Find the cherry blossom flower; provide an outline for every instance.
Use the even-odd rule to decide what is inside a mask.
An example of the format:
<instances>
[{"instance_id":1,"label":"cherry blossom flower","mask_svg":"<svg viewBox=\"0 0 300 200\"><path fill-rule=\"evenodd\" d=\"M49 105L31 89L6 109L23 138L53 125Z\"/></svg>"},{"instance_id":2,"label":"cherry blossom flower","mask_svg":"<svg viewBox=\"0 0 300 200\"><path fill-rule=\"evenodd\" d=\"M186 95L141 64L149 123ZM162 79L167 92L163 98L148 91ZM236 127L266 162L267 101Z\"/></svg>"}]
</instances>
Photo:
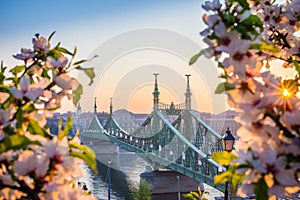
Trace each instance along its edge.
<instances>
[{"instance_id":1,"label":"cherry blossom flower","mask_svg":"<svg viewBox=\"0 0 300 200\"><path fill-rule=\"evenodd\" d=\"M35 54L35 52L30 49L25 48L21 48L21 54L19 54L13 55L13 57L19 60L22 60L27 61L33 58L34 58Z\"/></svg>"},{"instance_id":2,"label":"cherry blossom flower","mask_svg":"<svg viewBox=\"0 0 300 200\"><path fill-rule=\"evenodd\" d=\"M11 107L7 110L0 109L0 126L5 126L9 120L12 115L12 112L11 112L13 108Z\"/></svg>"},{"instance_id":3,"label":"cherry blossom flower","mask_svg":"<svg viewBox=\"0 0 300 200\"><path fill-rule=\"evenodd\" d=\"M43 151L48 155L45 155L49 158L57 159L57 161L62 162L63 160L63 156L68 155L68 142L66 138L62 139L61 141L56 138L56 137L52 139L54 140L48 141L48 142L43 144Z\"/></svg>"},{"instance_id":4,"label":"cherry blossom flower","mask_svg":"<svg viewBox=\"0 0 300 200\"><path fill-rule=\"evenodd\" d=\"M35 172L38 178L39 177L44 177L46 174L49 167L49 159L44 155L38 155L33 152L34 151L26 150L28 151L23 151L22 154L19 155L18 159L14 165L13 168L16 173L20 176L24 176L30 173L31 172Z\"/></svg>"},{"instance_id":5,"label":"cherry blossom flower","mask_svg":"<svg viewBox=\"0 0 300 200\"><path fill-rule=\"evenodd\" d=\"M239 188L237 194L245 197L248 194L252 194L255 187L260 186L263 180L268 186L268 196L283 195L299 191L299 175L300 163L296 161L299 156L300 146L299 132L300 124L299 94L300 83L299 79L299 53L300 47L299 32L300 1L287 1L283 4L279 4L275 1L264 0L266 1L247 1L242 4L238 1L225 1L226 7L222 7L218 1L205 2L203 8L210 12L203 14L203 20L207 27L201 33L203 40L208 46L204 55L209 58L214 57L223 71L221 75L225 80L227 100L229 106L239 112L239 116L234 119L242 125L237 132L239 137L234 153L239 156L233 168L238 164L244 168L237 169L237 173L245 173L246 177ZM290 67L295 70L296 78L289 80L285 77L276 76L269 71L273 60L282 60L282 68Z\"/></svg>"},{"instance_id":6,"label":"cherry blossom flower","mask_svg":"<svg viewBox=\"0 0 300 200\"><path fill-rule=\"evenodd\" d=\"M47 200L58 200L63 199L82 200L96 200L96 198L90 195L85 195L83 190L75 188L72 190L70 190L70 186L66 185L68 184L62 183L60 184L56 182L51 182L45 185L47 193L45 194L40 194L40 197Z\"/></svg>"},{"instance_id":7,"label":"cherry blossom flower","mask_svg":"<svg viewBox=\"0 0 300 200\"><path fill-rule=\"evenodd\" d=\"M55 80L56 84L64 90L71 90L69 89L75 90L78 86L78 81L74 79L72 79L69 75L65 74L62 74L55 78Z\"/></svg>"},{"instance_id":8,"label":"cherry blossom flower","mask_svg":"<svg viewBox=\"0 0 300 200\"><path fill-rule=\"evenodd\" d=\"M210 15L204 14L202 18L203 18L203 21L207 24L209 28L212 28L219 20L219 19L218 15Z\"/></svg>"},{"instance_id":9,"label":"cherry blossom flower","mask_svg":"<svg viewBox=\"0 0 300 200\"><path fill-rule=\"evenodd\" d=\"M238 188L237 195L241 197L246 198L249 194L253 194L254 189L256 185L254 183L250 184L245 183L243 184Z\"/></svg>"},{"instance_id":10,"label":"cherry blossom flower","mask_svg":"<svg viewBox=\"0 0 300 200\"><path fill-rule=\"evenodd\" d=\"M230 32L232 33L227 33L230 35L228 39L226 40L230 41L224 45L217 47L216 50L228 53L232 58L234 60L237 62L238 62L245 58L246 54L248 51L251 44L251 42L247 40L242 40L235 37L239 35L234 32Z\"/></svg>"},{"instance_id":11,"label":"cherry blossom flower","mask_svg":"<svg viewBox=\"0 0 300 200\"><path fill-rule=\"evenodd\" d=\"M13 185L14 183L14 182L11 176L7 171L7 169L5 165L1 165L0 170L0 181L2 184L9 185Z\"/></svg>"},{"instance_id":12,"label":"cherry blossom flower","mask_svg":"<svg viewBox=\"0 0 300 200\"><path fill-rule=\"evenodd\" d=\"M41 36L36 37L38 38L34 38L33 37L32 42L34 46L34 49L41 50L48 50L50 49L50 45L46 38L45 38Z\"/></svg>"},{"instance_id":13,"label":"cherry blossom flower","mask_svg":"<svg viewBox=\"0 0 300 200\"><path fill-rule=\"evenodd\" d=\"M73 151L79 154L86 151L75 147L69 148L69 139L65 136L58 138L50 133L46 126L46 117L52 115L54 110L61 107L61 99L65 97L72 98L72 92L77 88L79 84L76 79L72 78L68 75L68 58L63 56L54 59L53 55L47 52L50 48L50 43L42 36L37 35L32 39L34 50L22 48L20 54L14 55L15 59L25 60L25 68L14 68L21 72L13 75L17 76L13 78L6 76L5 67L1 72L2 81L0 84L3 90L0 93L0 104L2 104L0 110L0 141L14 137L21 140L19 145L9 144L3 146L0 158L0 182L8 186L0 189L0 196L5 199L19 199L22 197L46 199L96 199L73 186L77 178L83 174L79 166L83 163L82 159L76 158L69 152ZM74 138L71 142L80 144L79 138ZM66 53L56 48L54 49L64 55ZM28 64L33 59L34 63Z\"/></svg>"},{"instance_id":14,"label":"cherry blossom flower","mask_svg":"<svg viewBox=\"0 0 300 200\"><path fill-rule=\"evenodd\" d=\"M206 11L213 10L211 11L217 10L221 8L221 4L220 4L219 0L213 0L212 2L210 1L206 1L202 7L204 8L202 9L208 10Z\"/></svg>"},{"instance_id":15,"label":"cherry blossom flower","mask_svg":"<svg viewBox=\"0 0 300 200\"><path fill-rule=\"evenodd\" d=\"M20 89L15 88L11 88L10 91L15 97L19 99L23 99L25 97L32 101L34 101L40 96L44 93L44 88L49 84L49 80L47 78L43 78L40 82L32 84L30 84L30 78L27 76L25 76L21 78L20 83Z\"/></svg>"},{"instance_id":16,"label":"cherry blossom flower","mask_svg":"<svg viewBox=\"0 0 300 200\"><path fill-rule=\"evenodd\" d=\"M9 97L9 93L1 92L0 93L0 102L1 104L5 102L8 98Z\"/></svg>"},{"instance_id":17,"label":"cherry blossom flower","mask_svg":"<svg viewBox=\"0 0 300 200\"><path fill-rule=\"evenodd\" d=\"M25 76L21 78L20 83L20 89L15 88L11 88L10 91L15 97L19 99L23 99L24 97L28 98L28 99L33 101L39 96L43 93L43 89L41 87L40 89L36 88L31 90L29 89L30 83L30 78L27 76Z\"/></svg>"},{"instance_id":18,"label":"cherry blossom flower","mask_svg":"<svg viewBox=\"0 0 300 200\"><path fill-rule=\"evenodd\" d=\"M68 62L68 61L67 57L63 56L62 56L58 58L48 57L47 58L46 66L50 68L53 68L51 67L61 69L65 67L66 67L66 66Z\"/></svg>"},{"instance_id":19,"label":"cherry blossom flower","mask_svg":"<svg viewBox=\"0 0 300 200\"><path fill-rule=\"evenodd\" d=\"M0 196L4 199L22 199L20 198L26 195L22 192L18 190L7 188L2 188L4 189L0 190Z\"/></svg>"},{"instance_id":20,"label":"cherry blossom flower","mask_svg":"<svg viewBox=\"0 0 300 200\"><path fill-rule=\"evenodd\" d=\"M12 116L13 116L16 111L16 110L12 105L7 109L6 110L0 109L0 141L4 139L6 135L2 130L2 128L6 127L7 125L11 124L10 120Z\"/></svg>"}]
</instances>

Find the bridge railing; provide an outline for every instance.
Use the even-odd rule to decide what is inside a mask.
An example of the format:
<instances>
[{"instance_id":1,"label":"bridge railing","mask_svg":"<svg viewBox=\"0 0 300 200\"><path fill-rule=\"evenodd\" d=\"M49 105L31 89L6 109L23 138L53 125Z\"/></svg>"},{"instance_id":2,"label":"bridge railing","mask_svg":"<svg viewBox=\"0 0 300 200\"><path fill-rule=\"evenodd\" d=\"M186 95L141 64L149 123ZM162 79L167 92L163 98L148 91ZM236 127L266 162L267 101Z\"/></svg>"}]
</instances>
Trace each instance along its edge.
<instances>
[{"instance_id":1,"label":"bridge railing","mask_svg":"<svg viewBox=\"0 0 300 200\"><path fill-rule=\"evenodd\" d=\"M172 122L169 121L166 115L161 112L161 110L157 110L152 112L140 128L136 130L133 134L130 134L120 127L112 115L111 115L106 124L102 126L96 115L91 127L98 129L104 129L100 132L104 133L105 137L117 144L122 148L127 150L136 152L152 165L155 168L160 168L165 167L179 172L217 188L218 189L223 191L224 189L223 185L219 186L215 186L213 180L214 177L218 172L220 168L226 170L209 157L209 153L205 150L208 139L204 139L200 147L196 145L201 140L192 134L199 129L198 133L206 133L200 137L208 137L211 135L220 140L221 136L212 130L198 117L189 111L182 110L177 119ZM217 139L211 139L211 142L215 140Z\"/></svg>"},{"instance_id":2,"label":"bridge railing","mask_svg":"<svg viewBox=\"0 0 300 200\"><path fill-rule=\"evenodd\" d=\"M186 109L186 105L185 103L175 104L169 103L171 104L159 102L158 108L161 109L165 109L163 110L168 109Z\"/></svg>"},{"instance_id":3,"label":"bridge railing","mask_svg":"<svg viewBox=\"0 0 300 200\"><path fill-rule=\"evenodd\" d=\"M131 135L122 129L117 123L112 116L104 127L105 129L105 133L109 136L111 140L118 144L122 148L135 152L139 154L156 168L166 167L167 168L172 169L213 186L213 177L218 173L219 165L206 154L197 147L176 129L160 111L154 111L143 125L143 132L137 132L133 135Z\"/></svg>"},{"instance_id":4,"label":"bridge railing","mask_svg":"<svg viewBox=\"0 0 300 200\"><path fill-rule=\"evenodd\" d=\"M193 126L194 139L193 144L204 152L205 154L210 155L215 152L218 152L223 151L222 142L222 136L211 128L192 111L187 111L191 118Z\"/></svg>"}]
</instances>

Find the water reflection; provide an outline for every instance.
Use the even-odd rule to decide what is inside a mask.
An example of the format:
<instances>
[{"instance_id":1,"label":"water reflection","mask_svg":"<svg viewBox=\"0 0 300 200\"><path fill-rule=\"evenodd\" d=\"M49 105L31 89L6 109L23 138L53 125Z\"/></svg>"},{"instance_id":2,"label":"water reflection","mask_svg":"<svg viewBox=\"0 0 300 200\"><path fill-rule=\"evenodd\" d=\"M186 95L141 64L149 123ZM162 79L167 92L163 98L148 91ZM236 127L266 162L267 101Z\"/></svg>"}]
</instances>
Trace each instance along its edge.
<instances>
[{"instance_id":1,"label":"water reflection","mask_svg":"<svg viewBox=\"0 0 300 200\"><path fill-rule=\"evenodd\" d=\"M145 161L136 154L131 152L121 152L118 154L97 154L97 166L99 173L95 174L88 168L83 178L87 182L88 188L92 191L93 195L99 199L107 199L108 195L107 175L108 167L108 159L112 159L111 168L111 200L133 200L132 195L131 197L130 187L139 183L140 178L140 174L143 173L148 165ZM211 199L213 200L215 196L222 196L222 193L209 186L205 185L205 190L209 192L210 194L206 196L209 200ZM152 196L152 199L156 200L177 199L177 194L164 194L162 195L158 195Z\"/></svg>"},{"instance_id":2,"label":"water reflection","mask_svg":"<svg viewBox=\"0 0 300 200\"><path fill-rule=\"evenodd\" d=\"M97 154L97 162L98 174L93 173L93 170L87 169L89 175L85 175L85 179L89 179L91 190L94 195L99 199L107 199L108 195L108 159L111 159L110 171L111 175L111 199L123 200L132 200L130 189L131 185L136 185L139 181L140 177L138 176L144 171L147 164L146 162L134 153L130 152L122 152L118 154Z\"/></svg>"}]
</instances>

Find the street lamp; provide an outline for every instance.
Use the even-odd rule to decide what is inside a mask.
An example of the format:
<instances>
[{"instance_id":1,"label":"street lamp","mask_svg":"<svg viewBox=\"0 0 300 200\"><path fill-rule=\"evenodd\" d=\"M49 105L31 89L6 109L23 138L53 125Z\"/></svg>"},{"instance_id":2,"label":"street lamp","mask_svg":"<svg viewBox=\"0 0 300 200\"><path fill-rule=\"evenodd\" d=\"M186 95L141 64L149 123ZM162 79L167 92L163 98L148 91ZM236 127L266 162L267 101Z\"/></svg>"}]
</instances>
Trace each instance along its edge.
<instances>
[{"instance_id":1,"label":"street lamp","mask_svg":"<svg viewBox=\"0 0 300 200\"><path fill-rule=\"evenodd\" d=\"M109 157L108 162L108 200L110 200L110 165L112 162L112 161Z\"/></svg>"},{"instance_id":2,"label":"street lamp","mask_svg":"<svg viewBox=\"0 0 300 200\"><path fill-rule=\"evenodd\" d=\"M224 150L228 152L231 152L232 151L235 139L234 137L231 133L228 127L227 130L225 134L222 139L222 145ZM225 193L224 195L225 195L224 199L227 200L228 200L228 181L226 181L225 189ZM226 166L226 171L228 170L228 166Z\"/></svg>"},{"instance_id":3,"label":"street lamp","mask_svg":"<svg viewBox=\"0 0 300 200\"><path fill-rule=\"evenodd\" d=\"M180 189L180 176L177 176L176 178L178 182L178 200L182 199L181 198Z\"/></svg>"},{"instance_id":4,"label":"street lamp","mask_svg":"<svg viewBox=\"0 0 300 200\"><path fill-rule=\"evenodd\" d=\"M225 134L222 138L222 145L224 150L230 152L232 151L235 139L233 135L231 133L228 127L227 130Z\"/></svg>"}]
</instances>

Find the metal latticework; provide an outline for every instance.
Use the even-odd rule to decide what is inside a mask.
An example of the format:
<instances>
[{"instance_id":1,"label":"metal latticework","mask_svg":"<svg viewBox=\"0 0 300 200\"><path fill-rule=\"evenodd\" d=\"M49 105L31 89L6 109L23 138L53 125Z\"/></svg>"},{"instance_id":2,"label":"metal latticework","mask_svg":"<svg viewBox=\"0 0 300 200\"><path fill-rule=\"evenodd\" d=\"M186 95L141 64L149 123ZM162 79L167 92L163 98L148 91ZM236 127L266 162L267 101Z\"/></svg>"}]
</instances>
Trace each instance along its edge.
<instances>
[{"instance_id":1,"label":"metal latticework","mask_svg":"<svg viewBox=\"0 0 300 200\"><path fill-rule=\"evenodd\" d=\"M218 174L219 164L210 158L211 153L222 150L221 141L221 136L215 132L190 110L181 109L176 109L176 113L164 108L153 111L139 128L132 133L128 133L120 127L112 115L111 114L103 129L103 134L120 147L126 150L135 152L145 159L148 163L152 165L154 169L163 168L167 168L176 171L212 186L224 192L224 185L214 185L214 176ZM99 123L98 127L102 127L98 119L92 122L90 128L97 127L94 123ZM172 121L168 118L172 115Z\"/></svg>"}]
</instances>

